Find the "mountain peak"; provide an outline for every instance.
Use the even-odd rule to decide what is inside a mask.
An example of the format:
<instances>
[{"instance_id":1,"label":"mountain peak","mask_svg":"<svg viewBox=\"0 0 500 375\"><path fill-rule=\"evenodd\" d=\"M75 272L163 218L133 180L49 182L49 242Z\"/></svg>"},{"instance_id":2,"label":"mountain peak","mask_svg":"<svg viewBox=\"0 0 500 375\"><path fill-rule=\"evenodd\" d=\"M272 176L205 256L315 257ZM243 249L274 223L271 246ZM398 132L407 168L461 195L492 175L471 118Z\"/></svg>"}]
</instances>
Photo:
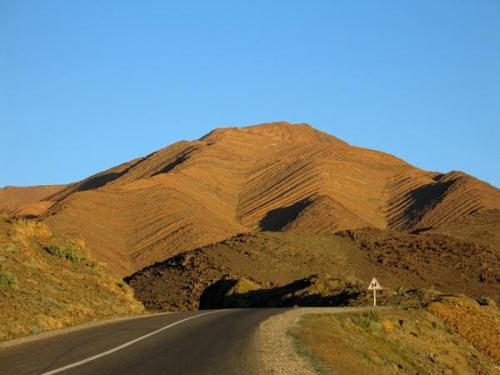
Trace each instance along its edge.
<instances>
[{"instance_id":1,"label":"mountain peak","mask_svg":"<svg viewBox=\"0 0 500 375\"><path fill-rule=\"evenodd\" d=\"M242 127L232 127L216 128L201 138L200 140L205 141L210 144L217 142L226 137L257 137L261 140L264 138L274 141L285 142L310 143L321 142L347 144L335 137L314 128L310 125L306 123L291 123L284 121L278 121Z\"/></svg>"}]
</instances>

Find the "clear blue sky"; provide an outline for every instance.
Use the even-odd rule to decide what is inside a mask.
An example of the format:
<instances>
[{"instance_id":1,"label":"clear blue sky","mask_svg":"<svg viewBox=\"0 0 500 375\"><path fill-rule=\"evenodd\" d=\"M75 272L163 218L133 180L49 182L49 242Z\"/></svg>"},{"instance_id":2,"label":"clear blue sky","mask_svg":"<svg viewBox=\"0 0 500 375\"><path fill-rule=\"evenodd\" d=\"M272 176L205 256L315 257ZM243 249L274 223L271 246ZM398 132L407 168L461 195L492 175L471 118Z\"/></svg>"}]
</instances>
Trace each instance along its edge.
<instances>
[{"instance_id":1,"label":"clear blue sky","mask_svg":"<svg viewBox=\"0 0 500 375\"><path fill-rule=\"evenodd\" d=\"M75 181L114 165L151 152L181 139L196 139L216 127L252 124L278 120L308 123L354 144L390 152L422 168L436 171L463 170L500 187L500 0L360 1L269 1L100 1L0 0L0 186L61 183Z\"/></svg>"}]
</instances>

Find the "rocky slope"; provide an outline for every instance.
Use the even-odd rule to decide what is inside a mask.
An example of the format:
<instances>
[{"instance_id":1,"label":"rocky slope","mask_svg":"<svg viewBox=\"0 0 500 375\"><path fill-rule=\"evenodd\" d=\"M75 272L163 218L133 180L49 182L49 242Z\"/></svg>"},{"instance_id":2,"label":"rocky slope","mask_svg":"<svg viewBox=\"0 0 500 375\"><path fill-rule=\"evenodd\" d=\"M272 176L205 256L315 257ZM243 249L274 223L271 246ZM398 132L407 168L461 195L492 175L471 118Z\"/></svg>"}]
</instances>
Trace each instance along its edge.
<instances>
[{"instance_id":1,"label":"rocky slope","mask_svg":"<svg viewBox=\"0 0 500 375\"><path fill-rule=\"evenodd\" d=\"M179 254L162 262L146 268L126 279L134 289L137 296L150 310L189 310L199 308L202 294L211 285L225 278L244 278L264 288L275 288L320 272L346 279L352 276L366 279L376 272L376 267L368 262L362 252L345 239L335 236L310 236L264 232L266 233L241 234L229 239L191 251Z\"/></svg>"},{"instance_id":2,"label":"rocky slope","mask_svg":"<svg viewBox=\"0 0 500 375\"><path fill-rule=\"evenodd\" d=\"M372 277L376 275L389 294L404 289L433 287L445 293L464 293L470 295L497 298L500 294L499 256L497 251L485 245L460 240L440 234L429 233L417 235L377 229L362 229L340 232L335 235L309 235L265 232L239 235L221 242L182 253L142 270L126 279L147 308L154 310L188 310L206 307L238 305L244 306L299 305L311 305L310 299L297 297L296 293L303 289L304 279L314 274L323 273L349 284L363 285L360 290L365 290ZM225 294L243 285L245 290L237 292L240 296L229 302L218 303L220 293ZM332 294L325 287L314 300L318 305L329 305ZM338 305L346 304L338 299Z\"/></svg>"}]
</instances>

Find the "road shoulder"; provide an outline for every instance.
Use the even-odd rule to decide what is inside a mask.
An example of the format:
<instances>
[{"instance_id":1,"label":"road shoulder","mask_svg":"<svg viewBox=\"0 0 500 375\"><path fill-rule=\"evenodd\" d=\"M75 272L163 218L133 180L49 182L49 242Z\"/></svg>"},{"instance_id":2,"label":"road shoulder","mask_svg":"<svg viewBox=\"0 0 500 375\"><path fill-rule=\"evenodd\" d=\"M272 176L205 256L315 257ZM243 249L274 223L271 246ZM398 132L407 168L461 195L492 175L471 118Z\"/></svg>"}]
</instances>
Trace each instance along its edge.
<instances>
[{"instance_id":1,"label":"road shoulder","mask_svg":"<svg viewBox=\"0 0 500 375\"><path fill-rule=\"evenodd\" d=\"M327 314L349 312L364 311L366 308L297 308L272 317L260 324L257 334L257 344L259 348L258 368L262 374L274 374L278 375L293 374L313 375L317 373L308 359L299 355L296 350L294 341L292 337L289 333L290 329L296 325L304 315L313 314Z\"/></svg>"}]
</instances>

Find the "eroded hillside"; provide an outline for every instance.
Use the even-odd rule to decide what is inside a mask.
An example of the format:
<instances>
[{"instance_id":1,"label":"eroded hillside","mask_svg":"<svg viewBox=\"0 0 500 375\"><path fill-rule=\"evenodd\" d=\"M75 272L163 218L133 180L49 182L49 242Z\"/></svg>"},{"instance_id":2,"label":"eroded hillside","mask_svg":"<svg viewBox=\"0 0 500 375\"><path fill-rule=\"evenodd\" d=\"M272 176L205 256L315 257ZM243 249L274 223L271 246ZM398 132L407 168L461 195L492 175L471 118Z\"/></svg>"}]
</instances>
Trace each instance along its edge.
<instances>
[{"instance_id":1,"label":"eroded hillside","mask_svg":"<svg viewBox=\"0 0 500 375\"><path fill-rule=\"evenodd\" d=\"M26 212L37 212L56 232L83 239L96 258L105 262L119 275L128 275L144 267L179 253L228 238L239 233L253 231L289 231L297 233L328 233L365 227L390 228L409 231L433 229L443 227L463 217L490 209L500 209L500 193L498 189L462 173L439 174L420 170L397 158L384 153L355 147L305 124L294 125L282 122L240 128L217 129L196 141L182 141L141 158L128 162L69 186L25 208Z\"/></svg>"}]
</instances>

